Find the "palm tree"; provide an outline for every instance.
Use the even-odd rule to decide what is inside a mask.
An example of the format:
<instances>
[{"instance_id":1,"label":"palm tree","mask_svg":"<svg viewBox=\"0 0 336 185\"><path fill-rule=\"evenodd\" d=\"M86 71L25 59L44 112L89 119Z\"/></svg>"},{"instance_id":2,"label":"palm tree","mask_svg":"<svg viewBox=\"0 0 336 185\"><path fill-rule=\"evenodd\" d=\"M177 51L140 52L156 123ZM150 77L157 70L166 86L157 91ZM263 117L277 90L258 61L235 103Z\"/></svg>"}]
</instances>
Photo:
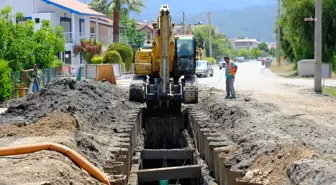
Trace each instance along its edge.
<instances>
[{"instance_id":1,"label":"palm tree","mask_svg":"<svg viewBox=\"0 0 336 185\"><path fill-rule=\"evenodd\" d=\"M124 11L132 11L137 13L141 13L142 9L146 7L143 1L144 0L111 0L111 2L107 2L107 0L93 0L91 4L92 7L97 11L99 11L108 15L110 14L105 11L112 12L113 12L113 41L115 42L119 42L119 28L120 17L120 13ZM104 6L101 5L106 5Z\"/></svg>"}]
</instances>

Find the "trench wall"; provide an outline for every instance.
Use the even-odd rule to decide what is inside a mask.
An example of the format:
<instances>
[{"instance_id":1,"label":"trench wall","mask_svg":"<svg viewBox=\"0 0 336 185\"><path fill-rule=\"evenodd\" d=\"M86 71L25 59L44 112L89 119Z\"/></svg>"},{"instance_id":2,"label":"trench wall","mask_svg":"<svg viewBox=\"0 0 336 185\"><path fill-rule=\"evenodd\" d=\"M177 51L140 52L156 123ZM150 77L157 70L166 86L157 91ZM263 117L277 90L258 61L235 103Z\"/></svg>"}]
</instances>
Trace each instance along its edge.
<instances>
[{"instance_id":1,"label":"trench wall","mask_svg":"<svg viewBox=\"0 0 336 185\"><path fill-rule=\"evenodd\" d=\"M202 185L263 185L261 184L246 182L242 180L243 175L239 172L231 170L232 164L227 163L226 160L229 152L236 149L238 147L234 143L222 138L225 137L222 132L221 134L215 129L208 128L208 122L210 118L206 115L189 108L185 110L186 112L185 121L188 121L190 137L188 143L192 142L192 144L196 151L194 155L197 164L202 164ZM143 134L144 122L142 109L138 109L130 113L132 116L123 127L118 135L123 139L119 149L115 153L115 159L106 162L104 170L111 177L111 185L138 185L138 177L136 172L141 168L141 162L142 162L140 153L142 149L144 149L145 142ZM153 129L152 133L156 133Z\"/></svg>"}]
</instances>

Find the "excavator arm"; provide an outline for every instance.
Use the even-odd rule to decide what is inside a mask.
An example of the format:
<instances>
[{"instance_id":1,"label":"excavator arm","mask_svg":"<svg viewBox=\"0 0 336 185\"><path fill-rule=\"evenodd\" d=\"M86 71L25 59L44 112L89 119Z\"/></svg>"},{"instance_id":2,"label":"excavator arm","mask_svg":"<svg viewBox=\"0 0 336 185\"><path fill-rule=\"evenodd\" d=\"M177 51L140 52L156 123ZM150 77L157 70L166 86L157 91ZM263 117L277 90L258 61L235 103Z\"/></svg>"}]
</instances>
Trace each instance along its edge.
<instances>
[{"instance_id":1,"label":"excavator arm","mask_svg":"<svg viewBox=\"0 0 336 185\"><path fill-rule=\"evenodd\" d=\"M164 112L181 112L181 103L198 103L198 98L197 77L195 76L196 60L196 44L194 36L190 35L184 36L174 36L173 33L174 23L173 25L168 5L163 5L160 10L157 23L153 23L154 31L155 36L153 40L151 49L144 49L136 52L135 61L135 75L131 83L130 94L130 101L146 102L147 106L147 109L164 110Z\"/></svg>"}]
</instances>

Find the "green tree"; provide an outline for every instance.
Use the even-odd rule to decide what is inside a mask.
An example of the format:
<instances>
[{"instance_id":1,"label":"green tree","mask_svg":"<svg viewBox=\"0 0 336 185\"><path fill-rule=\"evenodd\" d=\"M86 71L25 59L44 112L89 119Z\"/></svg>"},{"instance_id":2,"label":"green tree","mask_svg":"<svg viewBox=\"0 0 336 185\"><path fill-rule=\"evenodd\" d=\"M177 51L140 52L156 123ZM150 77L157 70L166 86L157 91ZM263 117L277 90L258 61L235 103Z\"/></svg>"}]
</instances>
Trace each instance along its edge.
<instances>
[{"instance_id":1,"label":"green tree","mask_svg":"<svg viewBox=\"0 0 336 185\"><path fill-rule=\"evenodd\" d=\"M227 52L230 47L231 49L231 43L229 39L222 33L217 33L215 27L212 27L212 48L215 54L214 58L224 57L229 52ZM193 31L193 35L194 35L199 47L203 48L203 43L206 50L206 56L209 56L209 27L206 25L198 25Z\"/></svg>"},{"instance_id":2,"label":"green tree","mask_svg":"<svg viewBox=\"0 0 336 185\"><path fill-rule=\"evenodd\" d=\"M258 48L254 48L251 50L251 54L253 58L257 58L262 56L262 51Z\"/></svg>"},{"instance_id":3,"label":"green tree","mask_svg":"<svg viewBox=\"0 0 336 185\"><path fill-rule=\"evenodd\" d=\"M5 100L5 99L9 97L12 91L12 84L10 76L11 72L11 70L8 65L8 62L4 60L0 59L0 102Z\"/></svg>"},{"instance_id":4,"label":"green tree","mask_svg":"<svg viewBox=\"0 0 336 185\"><path fill-rule=\"evenodd\" d=\"M239 55L246 58L250 58L251 57L251 53L248 49L244 48L243 48L239 51Z\"/></svg>"},{"instance_id":5,"label":"green tree","mask_svg":"<svg viewBox=\"0 0 336 185\"><path fill-rule=\"evenodd\" d=\"M273 57L277 56L276 55L276 48L271 48L271 50L270 48L268 53Z\"/></svg>"},{"instance_id":6,"label":"green tree","mask_svg":"<svg viewBox=\"0 0 336 185\"><path fill-rule=\"evenodd\" d=\"M113 17L113 41L115 42L119 42L120 24L120 14L127 9L128 11L132 11L138 13L142 12L141 11L145 6L144 2L141 0L113 0L109 1L105 0L93 0L91 4L91 6L97 10L98 11L106 12L107 11L114 12L112 13L114 14L109 16ZM108 12L107 15L109 15L110 14ZM105 7L103 6L105 3Z\"/></svg>"},{"instance_id":7,"label":"green tree","mask_svg":"<svg viewBox=\"0 0 336 185\"><path fill-rule=\"evenodd\" d=\"M133 19L130 20L129 19L126 25L127 25L126 35L128 40L128 42L133 48L137 49L142 47L146 39L146 33L142 31L137 31L136 26L136 21Z\"/></svg>"},{"instance_id":8,"label":"green tree","mask_svg":"<svg viewBox=\"0 0 336 185\"><path fill-rule=\"evenodd\" d=\"M258 44L258 48L263 51L266 52L268 52L268 46L266 42L262 42Z\"/></svg>"},{"instance_id":9,"label":"green tree","mask_svg":"<svg viewBox=\"0 0 336 185\"><path fill-rule=\"evenodd\" d=\"M14 71L25 69L32 68L35 63L39 64L40 68L46 68L51 67L54 60L54 56L59 52L64 51L64 47L65 43L64 37L62 33L62 27L58 26L55 28L51 27L50 21L44 20L42 22L41 28L34 33L34 21L28 20L23 24L14 24L12 20L16 17L17 21L22 21L23 15L22 13L18 13L14 17L10 7L6 7L1 10L0 15L0 59L3 59L9 62L10 68ZM30 60L30 53L38 53L34 60Z\"/></svg>"},{"instance_id":10,"label":"green tree","mask_svg":"<svg viewBox=\"0 0 336 185\"><path fill-rule=\"evenodd\" d=\"M315 11L315 0L300 0L294 1L286 0L282 0L283 6L283 13L280 18L276 23L275 28L276 30L280 25L281 35L281 47L282 51L287 59L293 60L297 65L297 61L304 59L310 59L314 58L314 22L310 21L304 21L304 18L310 17L314 17ZM324 0L322 7L323 8L322 13L322 38L323 42L322 49L323 62L332 63L333 68L335 71L336 59L336 42L335 44L336 36L334 32L336 28L336 23L332 15L336 15L336 10L334 7L335 0Z\"/></svg>"}]
</instances>

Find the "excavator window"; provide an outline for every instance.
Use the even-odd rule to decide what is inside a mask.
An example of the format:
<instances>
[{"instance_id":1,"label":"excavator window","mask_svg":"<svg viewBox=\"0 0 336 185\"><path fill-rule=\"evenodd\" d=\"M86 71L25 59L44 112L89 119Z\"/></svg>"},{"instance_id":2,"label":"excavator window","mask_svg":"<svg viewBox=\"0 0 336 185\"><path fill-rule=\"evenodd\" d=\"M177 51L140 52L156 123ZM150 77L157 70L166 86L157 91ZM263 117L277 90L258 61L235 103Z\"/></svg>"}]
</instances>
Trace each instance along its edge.
<instances>
[{"instance_id":1,"label":"excavator window","mask_svg":"<svg viewBox=\"0 0 336 185\"><path fill-rule=\"evenodd\" d=\"M195 58L195 49L194 40L191 38L182 38L184 39L178 38L180 39L176 39L176 51L177 49L176 55L179 68L179 70L192 70L194 66L194 62L193 62Z\"/></svg>"}]
</instances>

